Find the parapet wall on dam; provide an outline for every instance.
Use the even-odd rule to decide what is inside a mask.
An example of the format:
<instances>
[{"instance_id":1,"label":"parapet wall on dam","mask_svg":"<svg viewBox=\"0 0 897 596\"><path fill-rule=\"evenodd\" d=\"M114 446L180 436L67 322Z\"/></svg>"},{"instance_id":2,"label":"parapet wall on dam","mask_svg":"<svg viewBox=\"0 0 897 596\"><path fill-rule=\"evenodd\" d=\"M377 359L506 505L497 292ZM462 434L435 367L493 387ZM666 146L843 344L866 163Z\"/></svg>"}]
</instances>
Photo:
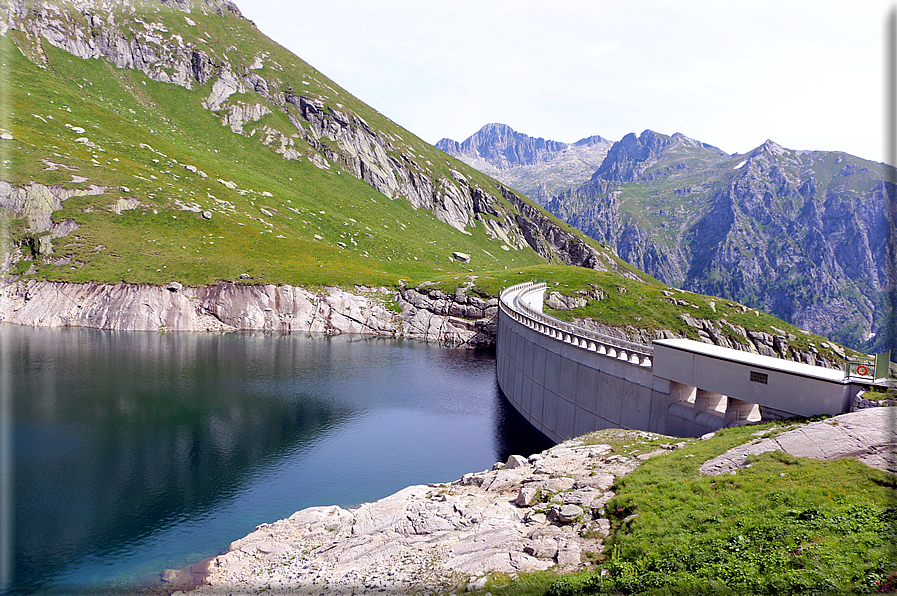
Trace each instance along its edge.
<instances>
[{"instance_id":1,"label":"parapet wall on dam","mask_svg":"<svg viewBox=\"0 0 897 596\"><path fill-rule=\"evenodd\" d=\"M843 372L708 345L686 339L660 340L652 347L609 337L559 321L541 312L546 283L524 283L502 291L499 308L496 364L499 387L516 410L550 439L558 442L596 430L615 427L648 431L677 436L697 436L729 426L798 415L838 414L849 411L852 397L863 385L858 381L844 378Z\"/></svg>"}]
</instances>

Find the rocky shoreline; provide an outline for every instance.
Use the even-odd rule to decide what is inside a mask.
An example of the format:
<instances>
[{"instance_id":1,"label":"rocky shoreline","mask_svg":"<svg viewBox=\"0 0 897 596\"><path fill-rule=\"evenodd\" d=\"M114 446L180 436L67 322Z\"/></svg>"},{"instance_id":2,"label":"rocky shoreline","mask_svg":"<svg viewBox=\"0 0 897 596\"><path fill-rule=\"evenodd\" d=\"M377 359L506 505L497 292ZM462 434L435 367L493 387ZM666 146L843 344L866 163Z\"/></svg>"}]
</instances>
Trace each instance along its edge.
<instances>
[{"instance_id":1,"label":"rocky shoreline","mask_svg":"<svg viewBox=\"0 0 897 596\"><path fill-rule=\"evenodd\" d=\"M567 573L585 567L594 555L601 553L611 524L603 508L614 495L615 479L630 473L644 460L687 446L691 442L640 431L612 429L573 439L527 458L515 455L485 471L468 474L453 482L408 487L384 499L347 509L336 506L310 507L279 521L259 525L252 533L232 543L225 553L181 570L166 570L162 577L168 593L178 596L189 594L216 596L247 594L441 594L484 589L488 575L503 574L514 578L519 572L549 569ZM829 460L852 456L873 467L897 474L897 408L871 408L796 427L772 438L756 438L702 464L704 474L732 474L749 465L747 455L782 449L795 456ZM660 445L637 455L613 455L609 444Z\"/></svg>"},{"instance_id":2,"label":"rocky shoreline","mask_svg":"<svg viewBox=\"0 0 897 596\"><path fill-rule=\"evenodd\" d=\"M191 589L199 573L206 572L203 585L190 592L197 595L251 594L256 592L291 594L444 593L484 587L487 573L516 573L554 568L571 571L581 568L589 553L600 553L611 522L602 515L604 506L614 495L612 487L616 478L631 472L644 459L665 452L661 449L638 457L610 456L611 446L574 439L527 458L515 455L489 470L468 474L451 483L411 486L381 500L347 509L336 506L310 507L277 522L261 524L249 535L232 543L224 554L179 572L168 570L164 576L171 588ZM658 438L658 434L622 430L613 432L638 440Z\"/></svg>"},{"instance_id":3,"label":"rocky shoreline","mask_svg":"<svg viewBox=\"0 0 897 596\"><path fill-rule=\"evenodd\" d=\"M37 327L82 327L121 331L164 331L215 332L244 331L299 332L334 335L355 334L423 340L461 347L480 348L494 346L496 340L498 297L483 298L468 292L476 278L472 276L452 294L425 285L395 289L355 286L351 291L331 286L315 291L296 286L222 281L213 286L189 287L173 281L166 286L120 283L116 284L51 282L43 280L16 281L9 279L0 281L0 322ZM730 342L710 321L685 317L689 325L700 327L699 336L706 343L835 369L841 365L812 349L804 351L789 345L788 336L743 330L743 342ZM653 339L685 336L668 330L649 331L608 326L596 321L576 319L574 323L603 334L650 345ZM842 355L838 346L826 342L825 346Z\"/></svg>"},{"instance_id":4,"label":"rocky shoreline","mask_svg":"<svg viewBox=\"0 0 897 596\"><path fill-rule=\"evenodd\" d=\"M139 284L84 284L37 281L20 282L8 280L0 286L0 322L39 327L80 327L124 331L186 331L209 332L247 331L300 332L336 335L343 333L417 339L470 347L485 347L495 343L498 298L484 299L467 293L464 284L452 295L433 289L401 288L397 290L356 286L352 292L332 287L316 291L288 285L256 285L221 282L213 286L189 287L173 282L164 287Z\"/></svg>"}]
</instances>

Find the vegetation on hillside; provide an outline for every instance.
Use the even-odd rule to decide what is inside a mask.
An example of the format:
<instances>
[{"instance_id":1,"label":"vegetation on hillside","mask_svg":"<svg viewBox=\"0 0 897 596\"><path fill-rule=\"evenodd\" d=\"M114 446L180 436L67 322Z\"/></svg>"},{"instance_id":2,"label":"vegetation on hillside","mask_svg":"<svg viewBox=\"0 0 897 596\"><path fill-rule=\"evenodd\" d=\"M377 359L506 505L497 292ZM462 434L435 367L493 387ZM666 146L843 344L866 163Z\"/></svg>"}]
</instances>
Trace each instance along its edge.
<instances>
[{"instance_id":1,"label":"vegetation on hillside","mask_svg":"<svg viewBox=\"0 0 897 596\"><path fill-rule=\"evenodd\" d=\"M689 440L686 447L646 461L628 476L619 478L614 488L616 495L604 509L613 527L604 552L594 556L591 570L567 576L545 573L528 574L516 579L495 576L486 589L496 596L544 595L549 596L574 596L600 594L867 594L891 586L897 572L897 507L895 503L897 477L865 466L852 458L827 462L795 457L778 450L749 458L750 466L731 475L707 476L697 471L701 463L737 445L783 432L797 424L794 420L721 430L709 441ZM659 442L648 438L636 443L615 444L614 453L631 457L654 449ZM593 441L613 444L612 431L599 431Z\"/></svg>"},{"instance_id":2,"label":"vegetation on hillside","mask_svg":"<svg viewBox=\"0 0 897 596\"><path fill-rule=\"evenodd\" d=\"M336 167L324 171L307 160L287 161L252 138L236 134L223 127L218 116L199 106L205 94L150 80L140 71L118 69L104 60L82 60L46 44L49 67L43 72L6 40L5 64L12 81L8 127L16 140L4 142L6 165L3 178L18 187L36 182L78 191L95 184L107 187L102 195L69 198L52 217L57 223L70 218L80 226L74 234L53 240L53 255L25 254L34 261L22 264L30 276L62 281L90 281L162 284L175 280L195 286L250 273L254 282L308 285L396 284L398 279L471 269L452 256L456 250L472 255L472 266L514 267L543 261L531 250L502 251L478 226L467 235L437 220L431 211L413 208L406 200L392 200ZM24 219L8 223L9 242L26 246L31 239ZM141 205L118 214L110 209L121 199L136 199ZM56 264L63 257L70 262Z\"/></svg>"}]
</instances>

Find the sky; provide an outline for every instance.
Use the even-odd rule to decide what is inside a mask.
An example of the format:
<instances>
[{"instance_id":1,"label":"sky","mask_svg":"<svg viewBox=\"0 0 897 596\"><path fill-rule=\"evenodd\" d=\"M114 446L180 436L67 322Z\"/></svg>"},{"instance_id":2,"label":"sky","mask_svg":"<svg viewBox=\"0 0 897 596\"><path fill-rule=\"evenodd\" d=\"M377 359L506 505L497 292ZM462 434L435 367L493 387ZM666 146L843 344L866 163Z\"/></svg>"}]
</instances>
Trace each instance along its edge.
<instances>
[{"instance_id":1,"label":"sky","mask_svg":"<svg viewBox=\"0 0 897 596\"><path fill-rule=\"evenodd\" d=\"M675 0L516 0L455 0L437 3L401 0L329 0L325 3L302 0L235 0L243 13L268 35L372 107L431 144L446 136L460 142L489 122L500 122L531 136L567 142L598 134L612 141L648 129L665 134L679 132L732 153L744 153L770 139L790 149L837 150L875 161L885 161L885 22L895 0Z\"/></svg>"}]
</instances>

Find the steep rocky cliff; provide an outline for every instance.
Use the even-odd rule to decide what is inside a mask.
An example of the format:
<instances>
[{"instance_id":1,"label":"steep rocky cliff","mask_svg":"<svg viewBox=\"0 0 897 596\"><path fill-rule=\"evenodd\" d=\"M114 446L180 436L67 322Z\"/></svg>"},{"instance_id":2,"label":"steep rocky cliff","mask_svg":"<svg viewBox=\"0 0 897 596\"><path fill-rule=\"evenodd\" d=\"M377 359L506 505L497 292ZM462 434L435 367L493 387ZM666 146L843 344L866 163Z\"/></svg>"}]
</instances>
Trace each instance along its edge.
<instances>
[{"instance_id":1,"label":"steep rocky cliff","mask_svg":"<svg viewBox=\"0 0 897 596\"><path fill-rule=\"evenodd\" d=\"M462 142L444 138L437 143L436 147L512 187L533 200L543 204L553 196L587 181L589 177L602 162L613 143L597 135L584 138L572 144L532 137L516 131L504 124L493 123L486 125Z\"/></svg>"},{"instance_id":2,"label":"steep rocky cliff","mask_svg":"<svg viewBox=\"0 0 897 596\"><path fill-rule=\"evenodd\" d=\"M337 335L346 333L427 340L467 347L483 347L495 344L497 299L484 299L466 292L467 285L450 295L434 289L401 288L397 290L357 287L351 292L333 288L324 288L315 292L292 286L220 284L195 288L173 282L166 287L125 284L73 284L34 281L0 286L0 322L42 327L86 327L110 330L150 331L278 331Z\"/></svg>"},{"instance_id":3,"label":"steep rocky cliff","mask_svg":"<svg viewBox=\"0 0 897 596\"><path fill-rule=\"evenodd\" d=\"M721 296L770 312L789 322L856 348L870 350L887 335L888 292L894 290L895 189L893 168L837 152L789 150L769 141L745 155L731 155L682 135L665 136L647 130L639 136L629 134L611 148L604 162L588 182L553 198L546 208L591 236L613 247L622 258L662 281L700 293Z\"/></svg>"}]
</instances>

